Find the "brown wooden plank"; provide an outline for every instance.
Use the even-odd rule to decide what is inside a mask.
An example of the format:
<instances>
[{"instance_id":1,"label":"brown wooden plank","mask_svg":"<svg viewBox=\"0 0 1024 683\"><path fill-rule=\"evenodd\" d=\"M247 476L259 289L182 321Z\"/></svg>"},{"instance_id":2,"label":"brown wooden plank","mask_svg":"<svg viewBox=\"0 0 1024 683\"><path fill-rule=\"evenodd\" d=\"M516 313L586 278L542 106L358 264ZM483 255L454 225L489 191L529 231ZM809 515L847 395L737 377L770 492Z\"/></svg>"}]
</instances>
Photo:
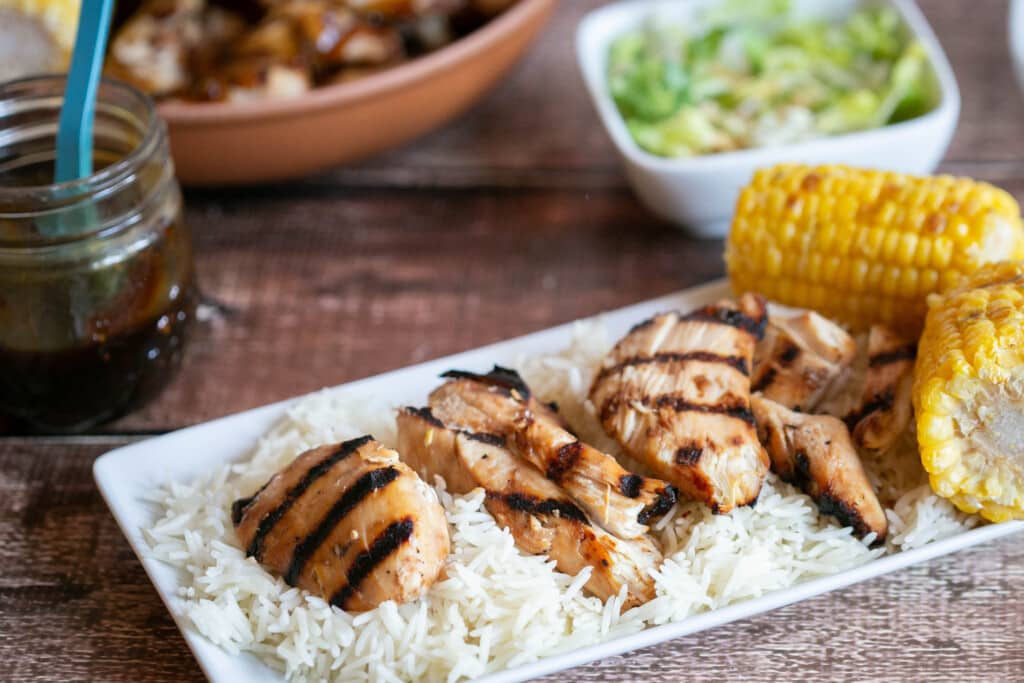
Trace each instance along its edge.
<instances>
[{"instance_id":1,"label":"brown wooden plank","mask_svg":"<svg viewBox=\"0 0 1024 683\"><path fill-rule=\"evenodd\" d=\"M1018 680L1024 670L1024 653L1018 643L1024 628L1024 545L1013 537L749 620L552 676L549 680L919 680ZM73 439L0 439L0 555L5 570L0 574L0 679L7 681L200 681L200 671L92 483L90 468L96 456L127 441L123 438L81 438Z\"/></svg>"},{"instance_id":2,"label":"brown wooden plank","mask_svg":"<svg viewBox=\"0 0 1024 683\"><path fill-rule=\"evenodd\" d=\"M4 569L0 576L0 677L5 681L198 681L203 679L182 639L94 486L90 469L96 456L127 441L123 439L79 439L0 440L0 554Z\"/></svg>"},{"instance_id":3,"label":"brown wooden plank","mask_svg":"<svg viewBox=\"0 0 1024 683\"><path fill-rule=\"evenodd\" d=\"M151 407L106 428L113 431L150 430L189 424L368 375L518 335L705 281L721 273L720 244L693 242L647 214L621 191L586 194L578 191L410 192L366 191L316 194L294 201L283 191L191 196L189 217L197 235L198 270L202 289L224 308L193 337L183 376Z\"/></svg>"},{"instance_id":4,"label":"brown wooden plank","mask_svg":"<svg viewBox=\"0 0 1024 683\"><path fill-rule=\"evenodd\" d=\"M1006 603L1019 605L1024 598L1020 585L1024 569L1013 564L1024 557L1019 541L1010 538L795 605L749 620L581 667L562 677L555 675L543 680L668 680L888 681L1020 680L1024 667L1024 654L1015 644L1024 625L1024 611L1002 611Z\"/></svg>"},{"instance_id":5,"label":"brown wooden plank","mask_svg":"<svg viewBox=\"0 0 1024 683\"><path fill-rule=\"evenodd\" d=\"M408 191L367 190L339 192L306 189L302 199L292 199L286 190L190 195L189 219L196 231L199 278L203 291L222 307L197 327L181 377L149 407L103 428L107 432L153 431L190 424L536 330L694 285L722 275L721 242L692 240L648 214L624 191L581 192L576 190ZM1024 174L998 164L972 164L968 171L993 179L1024 198Z\"/></svg>"}]
</instances>

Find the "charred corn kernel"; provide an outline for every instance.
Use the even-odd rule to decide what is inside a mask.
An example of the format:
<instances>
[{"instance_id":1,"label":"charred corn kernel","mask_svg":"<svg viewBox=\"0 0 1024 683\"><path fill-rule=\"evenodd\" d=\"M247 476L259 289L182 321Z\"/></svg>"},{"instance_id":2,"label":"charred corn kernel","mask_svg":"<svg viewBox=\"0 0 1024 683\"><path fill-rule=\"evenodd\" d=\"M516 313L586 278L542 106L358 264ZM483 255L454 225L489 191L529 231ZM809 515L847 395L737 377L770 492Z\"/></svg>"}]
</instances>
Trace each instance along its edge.
<instances>
[{"instance_id":1,"label":"charred corn kernel","mask_svg":"<svg viewBox=\"0 0 1024 683\"><path fill-rule=\"evenodd\" d=\"M874 323L884 323L911 337L919 333L924 320L927 295L950 287L990 262L1024 259L1024 232L1018 204L1007 192L985 183L946 176L922 177L837 166L809 166L786 164L758 171L741 194L724 256L735 291L758 291L782 304L803 305L798 293L808 291L808 286L829 291L820 312L862 330ZM827 219L820 215L824 206L828 207ZM830 269L815 267L819 264L832 264Z\"/></svg>"},{"instance_id":2,"label":"charred corn kernel","mask_svg":"<svg viewBox=\"0 0 1024 683\"><path fill-rule=\"evenodd\" d=\"M1024 517L1024 262L990 264L945 293L932 295L918 351L913 396L922 464L929 473L933 490L967 512L978 512L992 522Z\"/></svg>"},{"instance_id":3,"label":"charred corn kernel","mask_svg":"<svg viewBox=\"0 0 1024 683\"><path fill-rule=\"evenodd\" d=\"M66 71L75 39L80 0L0 0L0 43L6 47L0 55L0 81L36 74Z\"/></svg>"}]
</instances>

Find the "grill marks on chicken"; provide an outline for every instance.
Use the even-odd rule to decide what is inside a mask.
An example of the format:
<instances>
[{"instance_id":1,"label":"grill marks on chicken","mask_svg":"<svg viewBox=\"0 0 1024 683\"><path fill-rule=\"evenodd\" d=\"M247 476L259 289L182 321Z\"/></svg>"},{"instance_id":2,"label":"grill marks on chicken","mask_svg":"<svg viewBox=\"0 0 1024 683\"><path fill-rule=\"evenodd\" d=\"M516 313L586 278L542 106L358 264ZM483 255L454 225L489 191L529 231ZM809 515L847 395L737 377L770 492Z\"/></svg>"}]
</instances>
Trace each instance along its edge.
<instances>
[{"instance_id":1,"label":"grill marks on chicken","mask_svg":"<svg viewBox=\"0 0 1024 683\"><path fill-rule=\"evenodd\" d=\"M916 345L885 327L876 325L870 328L867 347L868 361L859 408L845 418L855 442L867 450L884 451L891 447L907 429L912 415L912 394L914 365L916 357Z\"/></svg>"},{"instance_id":2,"label":"grill marks on chicken","mask_svg":"<svg viewBox=\"0 0 1024 683\"><path fill-rule=\"evenodd\" d=\"M597 525L622 538L635 538L645 534L649 520L666 512L675 501L675 490L662 481L637 475L626 470L612 457L580 441L549 406L535 399L524 382L514 371L497 367L485 376L455 370L444 374L451 380L435 390L430 397L431 410L439 421L472 434L498 435L508 449L566 492Z\"/></svg>"},{"instance_id":3,"label":"grill marks on chicken","mask_svg":"<svg viewBox=\"0 0 1024 683\"><path fill-rule=\"evenodd\" d=\"M857 343L841 327L816 313L810 312L787 318L773 317L769 319L764 339L756 347L750 389L793 410L812 413L833 384L855 359L857 354Z\"/></svg>"},{"instance_id":4,"label":"grill marks on chicken","mask_svg":"<svg viewBox=\"0 0 1024 683\"><path fill-rule=\"evenodd\" d=\"M670 352L661 352L648 356L637 355L611 366L602 368L598 375L597 380L601 380L609 376L615 375L627 367L635 367L645 365L654 365L672 363L685 363L689 361L700 361L713 363L718 362L725 363L735 368L744 375L749 375L749 369L745 358L738 356L725 356L705 351L695 351L686 353Z\"/></svg>"},{"instance_id":5,"label":"grill marks on chicken","mask_svg":"<svg viewBox=\"0 0 1024 683\"><path fill-rule=\"evenodd\" d=\"M863 468L856 447L878 450L889 449L907 428L911 415L910 395L913 379L914 346L880 325L870 329L866 350L837 325L813 312L789 318L771 318L765 338L756 349L752 379L752 405L759 428L759 435L771 458L771 466L783 479L796 485L814 498L822 512L834 516L861 536L874 532L881 541L888 530L883 510ZM829 415L805 414L817 411L842 416L858 395L860 405L842 419Z\"/></svg>"},{"instance_id":6,"label":"grill marks on chicken","mask_svg":"<svg viewBox=\"0 0 1024 683\"><path fill-rule=\"evenodd\" d=\"M549 555L562 573L575 574L587 567L593 568L586 589L603 600L618 594L623 586L627 587L626 608L654 598L654 582L649 572L660 565L663 556L650 538L620 539L592 523L589 517L564 490L506 447L504 436L488 432L476 432L464 422L459 426L447 424L434 411L435 405L444 399L434 395L431 408L404 408L397 418L400 449L405 460L423 476L438 475L443 477L449 490L455 493L467 493L478 487L486 491L485 506L500 526L508 528L519 548L528 553Z\"/></svg>"},{"instance_id":7,"label":"grill marks on chicken","mask_svg":"<svg viewBox=\"0 0 1024 683\"><path fill-rule=\"evenodd\" d=\"M436 581L449 550L448 524L435 493L392 451L366 436L339 444L323 446L306 451L251 497L234 502L231 516L246 553L293 586L303 588L346 610L360 611L371 609L387 599L402 602L418 597Z\"/></svg>"},{"instance_id":8,"label":"grill marks on chicken","mask_svg":"<svg viewBox=\"0 0 1024 683\"><path fill-rule=\"evenodd\" d=\"M887 521L882 507L868 479L845 424L837 418L826 415L809 415L789 410L784 406L760 395L753 395L752 405L759 427L759 434L770 455L773 469L782 479L799 487L814 499L822 513L834 516L844 525L852 527L858 536L876 533L876 542L883 540L887 532Z\"/></svg>"},{"instance_id":9,"label":"grill marks on chicken","mask_svg":"<svg viewBox=\"0 0 1024 683\"><path fill-rule=\"evenodd\" d=\"M513 437L514 451L543 472L550 480L566 489L599 525L622 538L634 538L646 533L649 520L665 514L675 501L675 489L660 480L637 475L622 468L614 458L581 441L548 418L533 414L519 417Z\"/></svg>"},{"instance_id":10,"label":"grill marks on chicken","mask_svg":"<svg viewBox=\"0 0 1024 683\"><path fill-rule=\"evenodd\" d=\"M590 398L606 431L623 445L626 452L691 497L711 505L719 513L755 501L768 468L768 458L758 441L750 405L750 370L755 344L763 336L767 317L764 299L747 293L736 302L724 301L687 314L672 312L658 315L634 327L609 353L591 388Z\"/></svg>"}]
</instances>

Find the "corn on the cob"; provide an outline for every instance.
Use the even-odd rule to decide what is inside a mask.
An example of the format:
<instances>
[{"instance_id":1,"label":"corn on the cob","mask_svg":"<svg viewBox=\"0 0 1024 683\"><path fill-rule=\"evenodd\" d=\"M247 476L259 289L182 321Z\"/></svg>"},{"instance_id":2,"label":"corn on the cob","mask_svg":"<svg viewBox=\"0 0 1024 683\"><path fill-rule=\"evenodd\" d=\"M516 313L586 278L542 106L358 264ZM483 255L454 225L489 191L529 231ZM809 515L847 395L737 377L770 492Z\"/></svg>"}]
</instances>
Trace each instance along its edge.
<instances>
[{"instance_id":1,"label":"corn on the cob","mask_svg":"<svg viewBox=\"0 0 1024 683\"><path fill-rule=\"evenodd\" d=\"M1024 231L1017 202L1007 192L985 183L945 176L921 177L836 166L812 167L786 164L758 171L740 196L724 256L735 291L757 291L777 302L812 309L860 330L879 322L916 337L923 323L928 293L945 290L984 264L996 261L1024 258Z\"/></svg>"},{"instance_id":2,"label":"corn on the cob","mask_svg":"<svg viewBox=\"0 0 1024 683\"><path fill-rule=\"evenodd\" d=\"M24 76L66 70L74 42L80 4L80 0L0 0L0 56L0 82Z\"/></svg>"},{"instance_id":3,"label":"corn on the cob","mask_svg":"<svg viewBox=\"0 0 1024 683\"><path fill-rule=\"evenodd\" d=\"M923 465L930 475L932 489L966 512L978 512L992 522L1024 517L1024 263L1003 263L986 267L949 292L931 297L925 328L919 346L914 392L918 439Z\"/></svg>"}]
</instances>

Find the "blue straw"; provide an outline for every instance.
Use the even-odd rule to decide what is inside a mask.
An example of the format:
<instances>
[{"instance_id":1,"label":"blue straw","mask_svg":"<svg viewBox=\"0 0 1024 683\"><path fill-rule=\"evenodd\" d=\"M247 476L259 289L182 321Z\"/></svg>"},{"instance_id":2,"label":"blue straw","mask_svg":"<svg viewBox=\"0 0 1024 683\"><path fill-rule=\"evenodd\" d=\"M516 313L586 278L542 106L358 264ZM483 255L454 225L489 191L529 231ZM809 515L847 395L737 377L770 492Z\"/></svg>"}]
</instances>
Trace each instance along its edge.
<instances>
[{"instance_id":1,"label":"blue straw","mask_svg":"<svg viewBox=\"0 0 1024 683\"><path fill-rule=\"evenodd\" d=\"M102 65L111 21L113 0L82 0L75 44L62 107L60 114L57 138L57 155L55 167L55 183L66 182L89 176L93 170L93 130L96 98L101 76Z\"/></svg>"}]
</instances>

